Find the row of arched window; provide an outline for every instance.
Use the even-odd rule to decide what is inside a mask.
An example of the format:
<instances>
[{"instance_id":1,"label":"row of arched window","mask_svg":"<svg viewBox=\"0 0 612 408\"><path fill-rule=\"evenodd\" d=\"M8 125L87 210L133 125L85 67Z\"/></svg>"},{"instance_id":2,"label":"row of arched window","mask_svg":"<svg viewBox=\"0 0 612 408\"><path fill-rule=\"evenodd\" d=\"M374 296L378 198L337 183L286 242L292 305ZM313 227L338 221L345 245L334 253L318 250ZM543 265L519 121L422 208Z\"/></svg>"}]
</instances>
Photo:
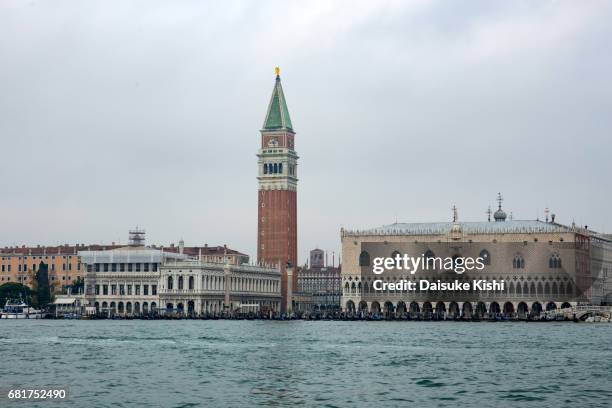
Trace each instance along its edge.
<instances>
[{"instance_id":1,"label":"row of arched window","mask_svg":"<svg viewBox=\"0 0 612 408\"><path fill-rule=\"evenodd\" d=\"M504 291L487 291L491 293L505 294L509 296L521 296L530 297L542 295L574 295L574 286L571 281L566 283L553 281L552 283L547 281L543 283L542 282L534 283L510 281ZM343 296L387 293L396 293L398 292L388 290L384 291L376 290L369 282L357 282L345 282L343 289ZM431 293L436 291L419 291L418 286L414 293ZM408 289L402 292L407 293Z\"/></svg>"},{"instance_id":2,"label":"row of arched window","mask_svg":"<svg viewBox=\"0 0 612 408\"><path fill-rule=\"evenodd\" d=\"M236 291L274 292L277 292L279 288L279 282L274 280L264 279L238 278L232 277L230 281L231 290ZM225 278L221 276L207 276L202 276L202 288L205 290L223 290L225 287ZM191 290L195 289L193 276L189 276L187 288L185 288L183 276L178 276L177 281L177 289L182 290L186 289ZM174 276L167 276L167 290L173 290L175 281Z\"/></svg>"},{"instance_id":3,"label":"row of arched window","mask_svg":"<svg viewBox=\"0 0 612 408\"><path fill-rule=\"evenodd\" d=\"M549 268L554 269L558 269L562 267L562 262L558 253L553 253L549 259ZM513 257L512 265L514 269L525 269L525 261L522 255L518 254ZM371 262L370 254L364 250L359 254L359 266L370 266ZM491 265L491 256L488 250L484 249L480 252L479 257L483 259L483 263L486 265ZM433 258L435 258L435 254L431 250L427 250L424 255L424 257L427 263L433 265ZM397 255L401 255L399 251L395 251L391 254L391 258L395 258Z\"/></svg>"},{"instance_id":4,"label":"row of arched window","mask_svg":"<svg viewBox=\"0 0 612 408\"><path fill-rule=\"evenodd\" d=\"M114 302L107 303L106 301L101 303L96 301L94 305L97 311L108 311L109 308L112 313L116 313L123 314L125 313L130 314L147 314L150 312L157 312L157 306L156 302L151 302L150 308L148 302L143 302L141 310L141 304L137 301L132 304L132 302L120 302L116 303Z\"/></svg>"},{"instance_id":5,"label":"row of arched window","mask_svg":"<svg viewBox=\"0 0 612 408\"><path fill-rule=\"evenodd\" d=\"M169 290L173 290L174 288L174 278L170 275L167 279L167 289ZM179 276L177 280L177 289L179 290L183 290L184 288L184 281L183 276ZM194 287L194 280L193 276L189 276L188 281L188 289L193 291Z\"/></svg>"},{"instance_id":6,"label":"row of arched window","mask_svg":"<svg viewBox=\"0 0 612 408\"><path fill-rule=\"evenodd\" d=\"M283 163L264 163L264 174L282 174L283 172Z\"/></svg>"}]
</instances>

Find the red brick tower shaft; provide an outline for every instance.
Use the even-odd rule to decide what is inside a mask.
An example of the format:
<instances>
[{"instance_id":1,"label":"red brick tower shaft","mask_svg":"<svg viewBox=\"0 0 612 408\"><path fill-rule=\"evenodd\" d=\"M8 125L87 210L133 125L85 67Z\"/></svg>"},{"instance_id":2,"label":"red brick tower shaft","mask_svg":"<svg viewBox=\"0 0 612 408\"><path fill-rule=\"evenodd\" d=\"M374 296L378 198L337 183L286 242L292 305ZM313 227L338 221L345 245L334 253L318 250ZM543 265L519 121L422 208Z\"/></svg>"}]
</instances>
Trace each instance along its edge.
<instances>
[{"instance_id":1,"label":"red brick tower shaft","mask_svg":"<svg viewBox=\"0 0 612 408\"><path fill-rule=\"evenodd\" d=\"M259 262L281 266L282 311L291 311L292 299L288 299L288 293L296 292L297 284L297 164L298 156L294 149L294 133L282 88L279 73L277 68L276 80L261 134L261 147L258 154L259 181L258 204L258 235L257 256ZM294 268L290 283L287 277L287 267Z\"/></svg>"}]
</instances>

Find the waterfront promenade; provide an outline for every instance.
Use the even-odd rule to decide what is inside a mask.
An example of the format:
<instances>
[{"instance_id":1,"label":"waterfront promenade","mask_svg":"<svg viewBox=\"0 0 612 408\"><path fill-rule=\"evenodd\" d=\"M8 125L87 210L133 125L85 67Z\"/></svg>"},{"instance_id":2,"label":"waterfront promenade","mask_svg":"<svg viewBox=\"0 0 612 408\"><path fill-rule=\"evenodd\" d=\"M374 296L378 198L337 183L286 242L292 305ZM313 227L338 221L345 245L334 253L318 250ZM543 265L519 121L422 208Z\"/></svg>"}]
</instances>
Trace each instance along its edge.
<instances>
[{"instance_id":1,"label":"waterfront promenade","mask_svg":"<svg viewBox=\"0 0 612 408\"><path fill-rule=\"evenodd\" d=\"M588 306L584 305L542 312L537 314L533 313L524 315L515 314L477 314L453 316L436 313L414 312L398 314L394 313L347 313L338 311L334 312L317 312L286 315L275 315L271 313L251 313L233 314L229 313L211 314L191 314L172 312L152 313L145 315L123 315L108 313L100 313L88 316L83 316L71 314L67 316L58 316L48 315L48 318L59 319L72 318L90 320L222 320L303 320L316 321L320 320L331 321L462 321L467 322L486 321L490 322L499 321L523 321L546 322L570 321L579 322L612 322L612 306Z\"/></svg>"}]
</instances>

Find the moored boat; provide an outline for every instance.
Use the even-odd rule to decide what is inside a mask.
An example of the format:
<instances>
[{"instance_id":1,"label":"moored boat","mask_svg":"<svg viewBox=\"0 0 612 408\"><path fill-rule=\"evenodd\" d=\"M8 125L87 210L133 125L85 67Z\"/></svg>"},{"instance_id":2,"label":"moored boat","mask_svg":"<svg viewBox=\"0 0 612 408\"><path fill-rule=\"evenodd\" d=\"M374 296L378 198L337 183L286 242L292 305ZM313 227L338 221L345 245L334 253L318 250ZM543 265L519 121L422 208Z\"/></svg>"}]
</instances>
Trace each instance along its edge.
<instances>
[{"instance_id":1,"label":"moored boat","mask_svg":"<svg viewBox=\"0 0 612 408\"><path fill-rule=\"evenodd\" d=\"M28 306L26 303L21 300L17 301L7 299L6 303L2 311L1 318L4 319L43 319L43 314L41 311Z\"/></svg>"}]
</instances>

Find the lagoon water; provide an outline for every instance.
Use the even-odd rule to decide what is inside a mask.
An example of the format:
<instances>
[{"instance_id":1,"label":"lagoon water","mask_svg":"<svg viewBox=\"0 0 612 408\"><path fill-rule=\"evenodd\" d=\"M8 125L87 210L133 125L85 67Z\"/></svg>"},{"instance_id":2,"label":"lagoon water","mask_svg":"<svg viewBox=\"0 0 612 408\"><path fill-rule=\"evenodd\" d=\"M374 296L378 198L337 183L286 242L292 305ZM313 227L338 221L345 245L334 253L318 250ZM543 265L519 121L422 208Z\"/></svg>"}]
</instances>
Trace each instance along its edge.
<instances>
[{"instance_id":1,"label":"lagoon water","mask_svg":"<svg viewBox=\"0 0 612 408\"><path fill-rule=\"evenodd\" d=\"M37 403L0 399L1 407L125 407L140 406L163 407L247 407L258 406L353 407L390 406L445 407L468 406L491 407L612 407L612 324L538 323L501 322L491 323L431 322L233 321L4 321L0 323L0 388L4 392L13 385L22 388L69 388L67 400L59 402L48 401Z\"/></svg>"}]
</instances>

